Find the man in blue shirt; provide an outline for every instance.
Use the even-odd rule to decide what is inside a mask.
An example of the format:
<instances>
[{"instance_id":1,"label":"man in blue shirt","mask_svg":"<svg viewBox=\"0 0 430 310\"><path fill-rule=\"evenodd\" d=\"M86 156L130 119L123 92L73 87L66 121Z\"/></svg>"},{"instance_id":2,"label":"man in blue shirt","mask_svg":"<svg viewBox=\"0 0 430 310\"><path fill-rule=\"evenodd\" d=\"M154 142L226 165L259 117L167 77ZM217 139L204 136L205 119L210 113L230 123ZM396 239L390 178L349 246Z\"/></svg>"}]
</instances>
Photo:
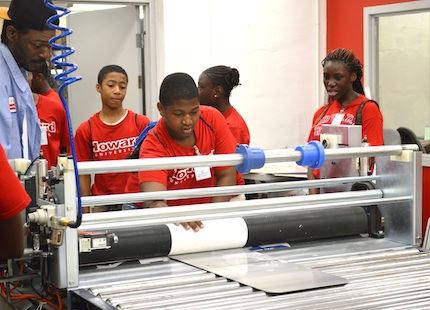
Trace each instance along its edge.
<instances>
[{"instance_id":1,"label":"man in blue shirt","mask_svg":"<svg viewBox=\"0 0 430 310\"><path fill-rule=\"evenodd\" d=\"M27 81L27 71L33 71L50 58L50 50L49 39L55 35L55 31L46 26L46 20L57 12L45 6L44 0L12 0L8 12L1 12L0 17L4 19L0 47L0 141L9 159L22 158L33 160L38 157L40 151L41 133L39 121L31 90Z\"/></svg>"}]
</instances>

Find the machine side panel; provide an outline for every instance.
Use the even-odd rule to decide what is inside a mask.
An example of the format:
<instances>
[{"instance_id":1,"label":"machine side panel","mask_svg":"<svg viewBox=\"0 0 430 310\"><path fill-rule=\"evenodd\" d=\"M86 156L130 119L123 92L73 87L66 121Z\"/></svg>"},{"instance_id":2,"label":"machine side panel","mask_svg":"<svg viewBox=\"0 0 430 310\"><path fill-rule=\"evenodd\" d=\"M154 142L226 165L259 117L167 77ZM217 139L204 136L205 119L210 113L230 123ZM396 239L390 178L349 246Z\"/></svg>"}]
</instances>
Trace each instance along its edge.
<instances>
[{"instance_id":1,"label":"machine side panel","mask_svg":"<svg viewBox=\"0 0 430 310\"><path fill-rule=\"evenodd\" d=\"M384 218L385 237L392 240L412 245L420 245L422 239L421 232L421 220L422 198L421 190L422 186L422 156L421 152L407 151L403 151L403 154L398 156L382 156L377 158L376 169L377 174L383 176L381 180L376 182L376 186L382 190L385 198L405 196L411 198L406 202L383 204L379 206L381 213Z\"/></svg>"}]
</instances>

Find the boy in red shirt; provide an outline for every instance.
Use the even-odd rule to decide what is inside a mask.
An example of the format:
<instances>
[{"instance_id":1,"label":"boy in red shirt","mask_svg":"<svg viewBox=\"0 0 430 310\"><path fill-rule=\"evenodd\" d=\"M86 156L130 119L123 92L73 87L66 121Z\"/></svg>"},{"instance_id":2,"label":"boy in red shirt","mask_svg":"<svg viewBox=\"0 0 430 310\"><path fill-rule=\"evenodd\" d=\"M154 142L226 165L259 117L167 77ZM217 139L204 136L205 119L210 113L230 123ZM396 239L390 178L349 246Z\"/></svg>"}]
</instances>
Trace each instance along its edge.
<instances>
[{"instance_id":1,"label":"boy in red shirt","mask_svg":"<svg viewBox=\"0 0 430 310\"><path fill-rule=\"evenodd\" d=\"M148 125L150 121L145 115L137 114L123 107L123 101L126 94L128 82L128 77L126 72L122 67L115 65L109 65L102 68L99 73L96 89L101 95L102 105L101 111L96 113L87 121L82 123L78 128L75 135L76 152L78 161L88 161L115 160L126 159L131 152L134 144L138 136L144 129ZM123 173L115 173L99 174L95 175L94 183L91 187L91 175L80 175L81 196L98 195L119 194L124 193L124 187L131 172L125 172Z\"/></svg>"},{"instance_id":2,"label":"boy in red shirt","mask_svg":"<svg viewBox=\"0 0 430 310\"><path fill-rule=\"evenodd\" d=\"M201 106L198 97L198 90L192 77L184 73L174 73L166 77L161 84L159 99L157 107L162 117L154 128L150 130L140 149L140 158L154 158L184 156L200 156L216 154L231 154L235 152L236 142L230 131L222 114L216 109L206 106ZM236 170L234 166L225 166L221 167L205 167L150 171L139 171L138 176L138 182L141 191L146 192L208 187L219 186L229 186L236 185ZM231 199L231 195L225 196L178 199L169 201L159 200L143 202L144 207L162 207L217 202L225 202ZM199 221L180 224L186 229L200 230L204 225Z\"/></svg>"},{"instance_id":3,"label":"boy in red shirt","mask_svg":"<svg viewBox=\"0 0 430 310\"><path fill-rule=\"evenodd\" d=\"M31 75L32 77L30 83L40 122L42 135L41 136L41 148L44 157L48 162L48 167L50 168L57 165L58 157L61 154L67 154L70 144L68 132L68 128L66 114L64 107L59 96L51 87L48 82L49 70L47 63L46 62L38 69L33 71Z\"/></svg>"}]
</instances>

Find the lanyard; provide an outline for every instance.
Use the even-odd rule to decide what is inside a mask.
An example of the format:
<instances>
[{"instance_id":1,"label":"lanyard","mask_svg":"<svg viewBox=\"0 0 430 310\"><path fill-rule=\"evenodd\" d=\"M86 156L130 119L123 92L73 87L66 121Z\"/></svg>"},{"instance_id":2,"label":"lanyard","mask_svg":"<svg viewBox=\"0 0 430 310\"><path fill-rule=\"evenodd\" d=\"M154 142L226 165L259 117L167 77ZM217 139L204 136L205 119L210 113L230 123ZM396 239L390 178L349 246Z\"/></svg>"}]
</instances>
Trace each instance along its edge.
<instances>
[{"instance_id":1,"label":"lanyard","mask_svg":"<svg viewBox=\"0 0 430 310\"><path fill-rule=\"evenodd\" d=\"M199 156L202 154L199 152L199 149L195 144L193 147L195 151L195 154Z\"/></svg>"}]
</instances>

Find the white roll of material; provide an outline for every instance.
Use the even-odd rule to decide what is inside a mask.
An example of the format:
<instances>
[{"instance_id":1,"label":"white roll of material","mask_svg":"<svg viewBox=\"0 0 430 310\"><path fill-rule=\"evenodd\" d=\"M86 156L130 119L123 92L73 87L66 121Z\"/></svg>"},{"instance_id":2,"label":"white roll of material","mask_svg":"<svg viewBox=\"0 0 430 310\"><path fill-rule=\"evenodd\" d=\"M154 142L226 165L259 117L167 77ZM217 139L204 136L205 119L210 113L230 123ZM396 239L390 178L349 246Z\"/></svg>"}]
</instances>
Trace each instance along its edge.
<instances>
[{"instance_id":1,"label":"white roll of material","mask_svg":"<svg viewBox=\"0 0 430 310\"><path fill-rule=\"evenodd\" d=\"M244 247L248 238L248 229L246 223L243 218L229 218L231 219L226 219L202 221L204 228L197 232L195 232L191 229L187 231L181 225L177 226L174 224L167 224L170 231L172 241L171 248L169 255L174 255L199 252L210 251L223 249L238 248Z\"/></svg>"}]
</instances>

